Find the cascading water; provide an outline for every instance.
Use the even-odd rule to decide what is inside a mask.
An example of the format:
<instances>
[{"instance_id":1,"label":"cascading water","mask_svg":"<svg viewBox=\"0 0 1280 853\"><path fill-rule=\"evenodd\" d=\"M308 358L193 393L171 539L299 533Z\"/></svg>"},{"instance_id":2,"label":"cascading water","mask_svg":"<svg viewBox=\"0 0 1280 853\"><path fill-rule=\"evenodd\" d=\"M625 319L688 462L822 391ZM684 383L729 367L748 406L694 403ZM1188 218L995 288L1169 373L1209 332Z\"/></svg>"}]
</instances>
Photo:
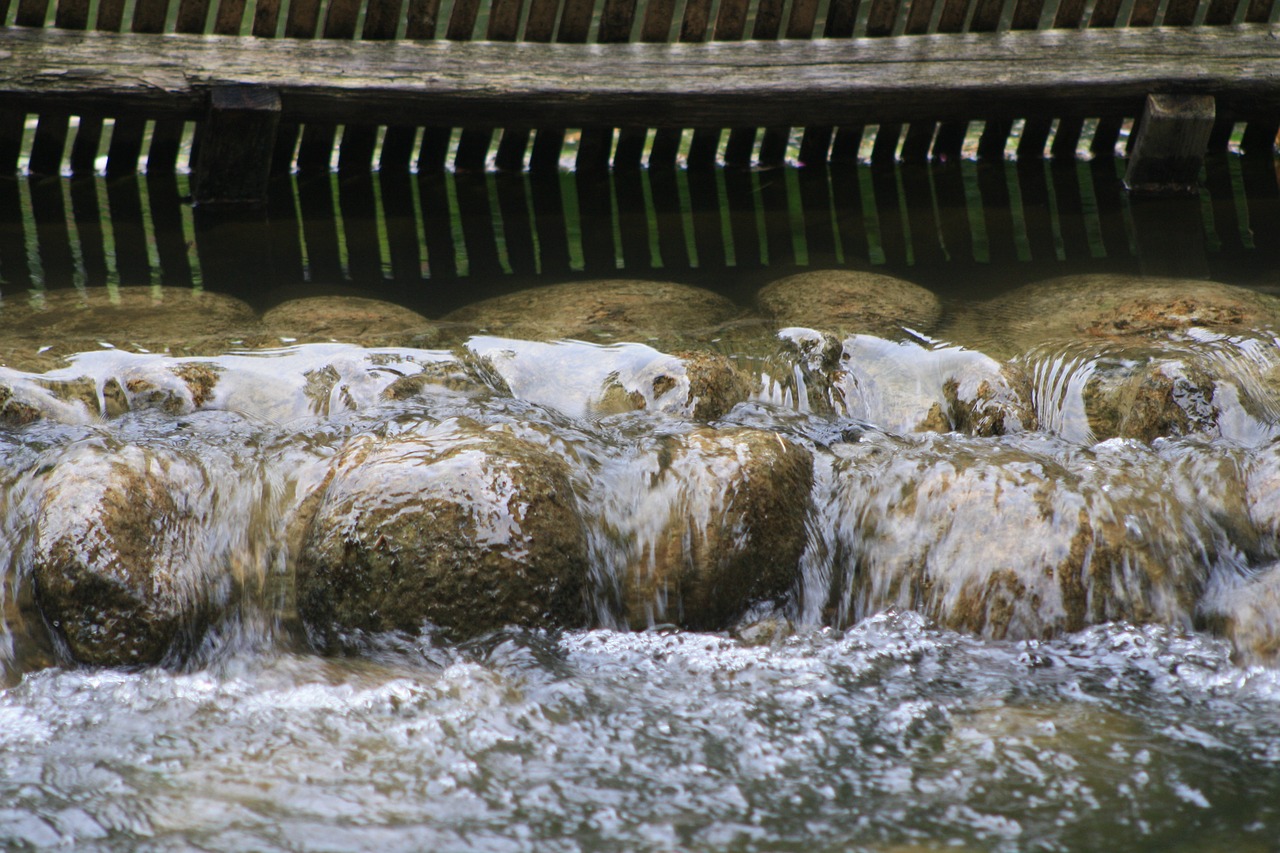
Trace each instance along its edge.
<instances>
[{"instance_id":1,"label":"cascading water","mask_svg":"<svg viewBox=\"0 0 1280 853\"><path fill-rule=\"evenodd\" d=\"M280 342L237 314L223 344L163 355L92 330L115 347L0 370L0 534L5 544L0 635L0 838L16 847L72 844L85 849L797 849L1177 849L1269 849L1280 829L1280 568L1277 341L1262 330L1187 326L1163 337L1051 338L990 356L963 325L914 330L941 311L916 311L911 332L803 327L775 287L767 323L715 306L711 331L638 330L634 343L571 340L535 318L457 319L457 329L404 332L433 346ZM525 319L549 340L501 336ZM629 311L644 287L626 283Z\"/></svg>"}]
</instances>

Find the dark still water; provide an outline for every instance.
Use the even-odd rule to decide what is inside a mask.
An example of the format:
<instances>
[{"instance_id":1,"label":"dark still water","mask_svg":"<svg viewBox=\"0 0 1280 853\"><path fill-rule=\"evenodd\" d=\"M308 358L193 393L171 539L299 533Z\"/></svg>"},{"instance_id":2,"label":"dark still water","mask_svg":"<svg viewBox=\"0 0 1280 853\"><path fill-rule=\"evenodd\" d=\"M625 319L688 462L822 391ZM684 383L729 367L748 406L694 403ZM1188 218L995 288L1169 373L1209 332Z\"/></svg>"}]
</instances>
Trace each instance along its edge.
<instances>
[{"instance_id":1,"label":"dark still water","mask_svg":"<svg viewBox=\"0 0 1280 853\"><path fill-rule=\"evenodd\" d=\"M0 846L13 849L142 850L1280 850L1280 202L1273 162L1211 160L1199 197L1146 202L1123 195L1115 163L640 173L610 177L452 174L282 179L266 211L232 214L185 207L181 180L85 178L0 181Z\"/></svg>"}]
</instances>

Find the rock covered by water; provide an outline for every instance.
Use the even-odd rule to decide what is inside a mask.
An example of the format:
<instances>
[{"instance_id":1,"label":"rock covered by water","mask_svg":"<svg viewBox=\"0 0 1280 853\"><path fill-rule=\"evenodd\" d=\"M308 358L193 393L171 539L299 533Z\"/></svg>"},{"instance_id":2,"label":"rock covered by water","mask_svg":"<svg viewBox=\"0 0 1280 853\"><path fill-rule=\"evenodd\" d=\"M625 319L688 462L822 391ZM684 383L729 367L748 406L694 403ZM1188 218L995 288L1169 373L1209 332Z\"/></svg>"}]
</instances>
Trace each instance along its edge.
<instances>
[{"instance_id":1,"label":"rock covered by water","mask_svg":"<svg viewBox=\"0 0 1280 853\"><path fill-rule=\"evenodd\" d=\"M92 441L75 444L50 459L36 477L37 507L31 570L35 599L45 619L76 661L97 665L130 666L158 663L190 651L209 622L227 605L234 590L237 566L242 571L246 552L237 533L237 520L220 516L237 511L229 468L217 452L193 452L162 446Z\"/></svg>"},{"instance_id":2,"label":"rock covered by water","mask_svg":"<svg viewBox=\"0 0 1280 853\"><path fill-rule=\"evenodd\" d=\"M107 348L178 355L217 355L262 333L259 318L247 304L231 296L185 288L163 287L119 287L36 291L23 298L6 298L0 306L0 324L6 331L0 339L0 365L17 370L42 372L61 366L68 355Z\"/></svg>"},{"instance_id":3,"label":"rock covered by water","mask_svg":"<svg viewBox=\"0 0 1280 853\"><path fill-rule=\"evenodd\" d=\"M795 274L768 284L757 293L756 302L760 309L778 328L805 327L841 335L860 334L896 339L903 337L905 329L924 335L932 332L942 318L942 305L937 296L927 289L905 280L877 273L848 270L821 270Z\"/></svg>"},{"instance_id":4,"label":"rock covered by water","mask_svg":"<svg viewBox=\"0 0 1280 853\"><path fill-rule=\"evenodd\" d=\"M327 646L345 632L419 631L428 622L455 637L471 636L511 625L530 627L582 626L586 619L583 585L587 569L585 532L565 462L540 446L499 429L456 419L387 437L359 436L340 451L308 528L297 564L298 609L314 635Z\"/></svg>"},{"instance_id":5,"label":"rock covered by water","mask_svg":"<svg viewBox=\"0 0 1280 853\"><path fill-rule=\"evenodd\" d=\"M869 335L853 335L843 339L811 329L789 328L779 334L792 359L791 375L772 379L765 393L780 401L798 399L802 408L872 423L894 432L960 432L971 435L996 436L1036 429L1037 423L1029 379L1016 364L1002 364L979 352L939 345L927 346L917 341L892 341Z\"/></svg>"},{"instance_id":6,"label":"rock covered by water","mask_svg":"<svg viewBox=\"0 0 1280 853\"><path fill-rule=\"evenodd\" d=\"M710 331L742 313L731 301L712 291L675 283L633 280L596 280L542 286L476 302L453 311L441 319L468 331L535 341L570 339L601 343L626 342L655 342L665 346L692 338L706 338Z\"/></svg>"},{"instance_id":7,"label":"rock covered by water","mask_svg":"<svg viewBox=\"0 0 1280 853\"><path fill-rule=\"evenodd\" d=\"M613 610L634 629L667 623L698 630L725 630L754 604L781 599L792 590L807 539L806 527L813 476L810 452L772 431L744 428L701 428L686 434L665 437L618 461L619 469L599 480L608 493L597 496L607 528L598 558L607 568Z\"/></svg>"},{"instance_id":8,"label":"rock covered by water","mask_svg":"<svg viewBox=\"0 0 1280 853\"><path fill-rule=\"evenodd\" d=\"M1250 289L1195 279L1148 278L1115 274L1070 275L1029 284L975 306L957 316L942 333L950 339L980 346L997 356L1011 357L1048 341L1072 341L1129 343L1161 341L1182 337L1198 329L1226 335L1280 326L1280 299Z\"/></svg>"},{"instance_id":9,"label":"rock covered by water","mask_svg":"<svg viewBox=\"0 0 1280 853\"><path fill-rule=\"evenodd\" d=\"M439 336L437 327L417 312L385 301L355 296L319 296L288 300L266 311L261 318L265 333L279 343L318 343L331 342L354 343L369 347L422 347L432 345Z\"/></svg>"},{"instance_id":10,"label":"rock covered by water","mask_svg":"<svg viewBox=\"0 0 1280 853\"><path fill-rule=\"evenodd\" d=\"M1244 473L1240 461L1229 454L1195 466L1134 443L1110 442L1088 450L1039 439L1020 444L933 439L905 440L869 433L855 443L839 445L834 469L836 560L832 596L837 622L851 622L887 608L914 609L950 628L998 639L1046 638L1107 621L1149 622L1190 628L1211 576L1234 574L1257 550L1257 538L1244 502Z\"/></svg>"}]
</instances>

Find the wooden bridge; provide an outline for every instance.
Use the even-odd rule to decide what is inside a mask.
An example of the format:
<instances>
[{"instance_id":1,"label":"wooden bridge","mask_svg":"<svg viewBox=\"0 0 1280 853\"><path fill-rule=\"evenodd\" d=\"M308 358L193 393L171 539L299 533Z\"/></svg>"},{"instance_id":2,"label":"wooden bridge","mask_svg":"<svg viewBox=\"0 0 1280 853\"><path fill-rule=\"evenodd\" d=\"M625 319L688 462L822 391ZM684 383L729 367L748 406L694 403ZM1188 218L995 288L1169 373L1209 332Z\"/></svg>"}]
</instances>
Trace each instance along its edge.
<instances>
[{"instance_id":1,"label":"wooden bridge","mask_svg":"<svg viewBox=\"0 0 1280 853\"><path fill-rule=\"evenodd\" d=\"M1280 3L1265 0L405 0L0 0L0 175L27 173L26 185L0 177L0 283L92 281L109 254L113 280L205 281L228 287L249 268L281 267L280 281L333 280L412 295L428 279L624 274L847 263L926 268L1013 260L1087 266L1104 260L1154 268L1191 253L1191 272L1214 272L1215 251L1240 243L1259 270L1272 269L1273 236L1251 237L1275 222L1274 146L1280 119ZM1177 214L1151 213L1120 184L1168 184L1170 173L1196 192ZM248 201L262 210L219 210L219 203ZM216 246L239 247L229 259Z\"/></svg>"}]
</instances>

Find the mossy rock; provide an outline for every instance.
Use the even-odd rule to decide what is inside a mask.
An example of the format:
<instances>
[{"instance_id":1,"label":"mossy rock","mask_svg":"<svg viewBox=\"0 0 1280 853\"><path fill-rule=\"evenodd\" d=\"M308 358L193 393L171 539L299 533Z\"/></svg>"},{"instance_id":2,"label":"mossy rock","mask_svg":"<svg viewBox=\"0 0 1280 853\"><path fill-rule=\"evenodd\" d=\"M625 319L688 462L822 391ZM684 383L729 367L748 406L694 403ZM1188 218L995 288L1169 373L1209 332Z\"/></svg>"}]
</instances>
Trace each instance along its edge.
<instances>
[{"instance_id":1,"label":"mossy rock","mask_svg":"<svg viewBox=\"0 0 1280 853\"><path fill-rule=\"evenodd\" d=\"M219 554L209 535L215 504L211 480L203 462L192 456L165 449L123 445L114 447L78 446L56 459L42 475L32 573L36 601L46 620L76 662L106 666L141 666L175 660L196 642L213 614L227 601L232 587L225 554Z\"/></svg>"},{"instance_id":2,"label":"mossy rock","mask_svg":"<svg viewBox=\"0 0 1280 853\"><path fill-rule=\"evenodd\" d=\"M425 317L407 308L381 300L350 296L319 296L289 300L267 311L262 318L268 343L314 343L334 341L373 347L394 346L422 347L432 345L438 336L438 329Z\"/></svg>"},{"instance_id":3,"label":"mossy rock","mask_svg":"<svg viewBox=\"0 0 1280 853\"><path fill-rule=\"evenodd\" d=\"M476 302L451 312L441 320L469 333L480 332L502 337L542 341L570 339L599 343L630 342L652 343L664 347L687 345L713 338L718 327L742 313L729 299L708 290L674 283L636 280L595 280L542 286Z\"/></svg>"},{"instance_id":4,"label":"mossy rock","mask_svg":"<svg viewBox=\"0 0 1280 853\"><path fill-rule=\"evenodd\" d=\"M185 288L140 286L46 291L6 299L0 309L0 324L11 331L0 343L0 365L39 373L65 365L65 357L74 353L100 351L105 343L121 350L191 355L215 355L262 334L257 314L245 303L230 296Z\"/></svg>"},{"instance_id":5,"label":"mossy rock","mask_svg":"<svg viewBox=\"0 0 1280 853\"><path fill-rule=\"evenodd\" d=\"M865 334L894 339L903 338L905 328L928 335L938 324L943 314L941 302L933 292L911 282L882 274L851 270L818 270L793 275L768 284L757 293L756 301L760 309L778 328L801 327L842 335Z\"/></svg>"},{"instance_id":6,"label":"mossy rock","mask_svg":"<svg viewBox=\"0 0 1280 853\"><path fill-rule=\"evenodd\" d=\"M1230 559L1255 536L1242 499L1242 476L1238 465L1188 465L1135 443L1107 444L1089 451L1042 439L1029 440L1027 447L954 438L909 441L868 434L856 443L837 446L837 501L841 546L848 562L837 570L830 605L830 619L844 625L889 608L917 610L945 627L996 639L1048 638L1098 623L1121 620L1189 628L1200 597L1219 558ZM1205 493L1226 497L1206 501Z\"/></svg>"},{"instance_id":7,"label":"mossy rock","mask_svg":"<svg viewBox=\"0 0 1280 853\"><path fill-rule=\"evenodd\" d=\"M467 420L452 420L425 430L383 439L370 437L355 438L339 455L316 510L297 561L298 610L318 643L329 648L349 632L419 631L427 623L456 638L478 635L510 625L541 628L576 627L585 623L583 592L587 564L586 542L566 464L545 449L499 430L487 430Z\"/></svg>"},{"instance_id":8,"label":"mossy rock","mask_svg":"<svg viewBox=\"0 0 1280 853\"><path fill-rule=\"evenodd\" d=\"M1222 587L1206 597L1202 616L1205 626L1231 643L1233 661L1242 666L1258 665L1273 666L1280 662L1280 608L1280 564L1273 564L1253 577Z\"/></svg>"},{"instance_id":9,"label":"mossy rock","mask_svg":"<svg viewBox=\"0 0 1280 853\"><path fill-rule=\"evenodd\" d=\"M792 589L806 541L805 525L813 480L811 453L776 433L749 428L705 429L661 439L642 474L647 484L618 534L626 537L627 558L620 582L620 603L624 621L637 629L668 622L696 630L726 630L756 603L780 599Z\"/></svg>"},{"instance_id":10,"label":"mossy rock","mask_svg":"<svg viewBox=\"0 0 1280 853\"><path fill-rule=\"evenodd\" d=\"M1116 274L1094 274L1062 277L1029 284L967 309L940 334L944 337L1007 359L1047 341L1119 342L1124 344L1181 339L1193 328L1228 334L1275 328L1280 322L1280 298L1240 287L1194 279L1146 278Z\"/></svg>"}]
</instances>

